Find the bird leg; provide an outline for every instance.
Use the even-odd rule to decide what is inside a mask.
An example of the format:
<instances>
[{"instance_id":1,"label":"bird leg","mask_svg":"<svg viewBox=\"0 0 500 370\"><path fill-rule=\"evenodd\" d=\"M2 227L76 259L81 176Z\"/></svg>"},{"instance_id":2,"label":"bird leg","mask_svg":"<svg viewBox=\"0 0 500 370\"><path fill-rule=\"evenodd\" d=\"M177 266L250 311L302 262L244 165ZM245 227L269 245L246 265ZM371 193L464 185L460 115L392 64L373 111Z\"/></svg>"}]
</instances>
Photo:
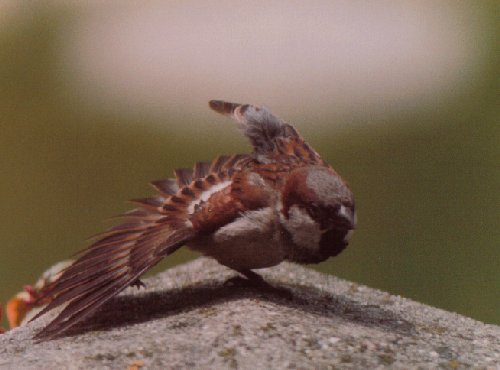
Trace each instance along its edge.
<instances>
[{"instance_id":1,"label":"bird leg","mask_svg":"<svg viewBox=\"0 0 500 370\"><path fill-rule=\"evenodd\" d=\"M238 270L239 273L245 276L247 280L251 283L256 286L265 285L269 285L264 279L262 276L251 270Z\"/></svg>"},{"instance_id":2,"label":"bird leg","mask_svg":"<svg viewBox=\"0 0 500 370\"><path fill-rule=\"evenodd\" d=\"M240 274L244 276L244 278L241 276L235 276L226 281L224 285L240 287L263 288L269 288L272 286L264 280L262 276L250 270L237 270Z\"/></svg>"}]
</instances>

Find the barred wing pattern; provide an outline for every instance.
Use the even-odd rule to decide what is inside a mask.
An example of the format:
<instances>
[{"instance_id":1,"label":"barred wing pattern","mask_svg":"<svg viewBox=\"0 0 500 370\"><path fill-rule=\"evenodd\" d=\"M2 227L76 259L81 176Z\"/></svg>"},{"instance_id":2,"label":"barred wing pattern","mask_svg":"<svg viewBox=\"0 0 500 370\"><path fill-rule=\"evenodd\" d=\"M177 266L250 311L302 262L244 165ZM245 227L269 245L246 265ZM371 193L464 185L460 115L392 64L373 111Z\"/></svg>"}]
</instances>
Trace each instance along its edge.
<instances>
[{"instance_id":1,"label":"barred wing pattern","mask_svg":"<svg viewBox=\"0 0 500 370\"><path fill-rule=\"evenodd\" d=\"M62 312L48 325L36 335L36 339L49 339L55 337L90 315L106 302L128 286L138 284L140 276L166 256L174 252L196 236L198 232L193 227L190 219L198 210L193 204L201 207L203 203L199 198L228 179L237 168L241 168L250 159L246 155L222 156L210 163L199 162L195 164L194 169L179 169L175 171L176 179L152 181L152 185L159 193L157 197L131 200L140 207L123 215L126 221L95 237L99 239L80 254L79 258L63 272L62 276L45 290L46 295L40 298L50 302L33 320L57 307L66 304Z\"/></svg>"}]
</instances>

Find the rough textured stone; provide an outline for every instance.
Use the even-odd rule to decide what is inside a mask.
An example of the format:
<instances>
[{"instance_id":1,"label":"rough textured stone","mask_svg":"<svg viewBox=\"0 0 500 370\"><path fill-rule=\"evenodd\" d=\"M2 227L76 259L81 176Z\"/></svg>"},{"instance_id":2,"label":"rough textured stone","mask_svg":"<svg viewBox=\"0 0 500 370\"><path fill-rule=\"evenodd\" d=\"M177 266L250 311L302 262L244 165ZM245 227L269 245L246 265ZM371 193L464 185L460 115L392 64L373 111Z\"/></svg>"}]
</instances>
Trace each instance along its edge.
<instances>
[{"instance_id":1,"label":"rough textured stone","mask_svg":"<svg viewBox=\"0 0 500 370\"><path fill-rule=\"evenodd\" d=\"M168 369L172 368L209 369L274 369L393 368L400 369L423 368L500 368L500 328L359 285L288 263L260 271L274 289L226 283L235 273L210 260L203 259L165 271L146 281L147 289L130 288L107 304L103 309L68 335L52 341L36 343L31 339L34 332L54 316L48 315L33 323L0 336L0 369L59 369L127 369Z\"/></svg>"}]
</instances>

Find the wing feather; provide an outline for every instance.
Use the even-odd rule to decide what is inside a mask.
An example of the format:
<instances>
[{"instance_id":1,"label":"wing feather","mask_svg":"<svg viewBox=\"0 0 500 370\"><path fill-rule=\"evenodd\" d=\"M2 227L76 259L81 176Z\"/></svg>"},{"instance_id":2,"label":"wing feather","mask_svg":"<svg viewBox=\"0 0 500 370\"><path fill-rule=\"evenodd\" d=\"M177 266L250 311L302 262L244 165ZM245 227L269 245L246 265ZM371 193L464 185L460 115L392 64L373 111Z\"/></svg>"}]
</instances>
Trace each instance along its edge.
<instances>
[{"instance_id":1,"label":"wing feather","mask_svg":"<svg viewBox=\"0 0 500 370\"><path fill-rule=\"evenodd\" d=\"M168 195L172 195L176 193L179 189L178 184L177 186L176 180L172 179L166 179L162 180L152 181L151 184L153 187L161 193L168 196Z\"/></svg>"},{"instance_id":2,"label":"wing feather","mask_svg":"<svg viewBox=\"0 0 500 370\"><path fill-rule=\"evenodd\" d=\"M319 154L312 149L292 126L273 114L267 107L259 107L247 104L242 104L226 102L218 100L213 100L209 102L210 108L217 112L227 116L235 120L244 134L250 141L254 149L254 153L259 160L269 163L275 161L285 158L289 160L311 164L325 164Z\"/></svg>"},{"instance_id":3,"label":"wing feather","mask_svg":"<svg viewBox=\"0 0 500 370\"><path fill-rule=\"evenodd\" d=\"M228 186L214 192L210 196L217 209L214 213L206 206L207 200L200 200L201 196L212 187L219 185L236 171L240 171L248 162L254 160L248 155L236 155L234 156L221 156L212 162L197 162L193 169L179 169L175 171L176 179L159 180L152 183L161 196L133 200L140 207L124 214L125 221L94 237L96 239L90 247L80 252L77 260L63 272L61 276L45 290L46 294L43 298L49 303L34 319L60 306L66 305L58 316L36 335L36 339L49 339L58 336L96 311L106 302L128 286L135 283L142 274L162 259L196 237L200 231L205 233L237 218L248 205ZM198 202L194 212L189 210L194 202Z\"/></svg>"},{"instance_id":4,"label":"wing feather","mask_svg":"<svg viewBox=\"0 0 500 370\"><path fill-rule=\"evenodd\" d=\"M132 279L128 278L123 274L120 279L114 281L103 288L82 296L77 300L71 301L57 317L40 332L35 337L35 339L43 340L56 337L61 333L67 330L96 311L99 307L128 286Z\"/></svg>"},{"instance_id":5,"label":"wing feather","mask_svg":"<svg viewBox=\"0 0 500 370\"><path fill-rule=\"evenodd\" d=\"M87 249L70 267L65 270L60 278L54 282L48 291L50 295L50 302L34 319L61 305L66 304L62 312L49 324L36 335L36 339L48 339L56 336L87 317L111 298L138 279L140 275L153 266L165 256L175 251L195 235L193 229L188 227L187 223L175 218L163 217L154 222L148 222L127 224L116 227L111 230Z\"/></svg>"},{"instance_id":6,"label":"wing feather","mask_svg":"<svg viewBox=\"0 0 500 370\"><path fill-rule=\"evenodd\" d=\"M164 198L159 197L156 197L152 198L147 198L133 199L129 201L147 209L149 209L155 212L158 207L161 207L164 202Z\"/></svg>"},{"instance_id":7,"label":"wing feather","mask_svg":"<svg viewBox=\"0 0 500 370\"><path fill-rule=\"evenodd\" d=\"M184 185L189 185L192 181L193 170L188 168L179 168L181 169L176 169L175 172L176 177L178 186L181 187L186 186Z\"/></svg>"},{"instance_id":8,"label":"wing feather","mask_svg":"<svg viewBox=\"0 0 500 370\"><path fill-rule=\"evenodd\" d=\"M197 162L194 167L193 174L193 178L194 180L203 178L204 177L208 175L210 167L210 162Z\"/></svg>"},{"instance_id":9,"label":"wing feather","mask_svg":"<svg viewBox=\"0 0 500 370\"><path fill-rule=\"evenodd\" d=\"M220 173L222 168L226 162L230 159L230 156L225 155L221 155L213 161L210 167L209 172L214 175L214 174L218 174Z\"/></svg>"}]
</instances>

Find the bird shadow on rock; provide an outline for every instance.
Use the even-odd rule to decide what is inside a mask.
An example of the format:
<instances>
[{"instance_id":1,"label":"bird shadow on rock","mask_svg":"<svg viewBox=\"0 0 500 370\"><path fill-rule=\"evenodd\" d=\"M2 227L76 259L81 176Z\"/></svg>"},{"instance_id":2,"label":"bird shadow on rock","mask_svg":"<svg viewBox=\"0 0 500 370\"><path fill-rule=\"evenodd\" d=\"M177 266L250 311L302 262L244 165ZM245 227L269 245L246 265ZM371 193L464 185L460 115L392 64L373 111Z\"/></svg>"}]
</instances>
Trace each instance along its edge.
<instances>
[{"instance_id":1,"label":"bird shadow on rock","mask_svg":"<svg viewBox=\"0 0 500 370\"><path fill-rule=\"evenodd\" d=\"M63 333L60 337L75 336L91 331L100 330L108 330L158 319L205 307L212 307L222 302L252 298L265 301L302 311L309 314L338 319L369 327L377 327L383 330L404 335L412 335L415 331L414 325L396 314L376 305L365 305L350 299L346 296L334 295L311 286L302 286L286 283L261 284L257 286L246 282L246 278L236 278L229 279L230 285L218 282L207 282L161 292L147 292L140 294L122 295L114 298L107 303L90 318Z\"/></svg>"}]
</instances>

